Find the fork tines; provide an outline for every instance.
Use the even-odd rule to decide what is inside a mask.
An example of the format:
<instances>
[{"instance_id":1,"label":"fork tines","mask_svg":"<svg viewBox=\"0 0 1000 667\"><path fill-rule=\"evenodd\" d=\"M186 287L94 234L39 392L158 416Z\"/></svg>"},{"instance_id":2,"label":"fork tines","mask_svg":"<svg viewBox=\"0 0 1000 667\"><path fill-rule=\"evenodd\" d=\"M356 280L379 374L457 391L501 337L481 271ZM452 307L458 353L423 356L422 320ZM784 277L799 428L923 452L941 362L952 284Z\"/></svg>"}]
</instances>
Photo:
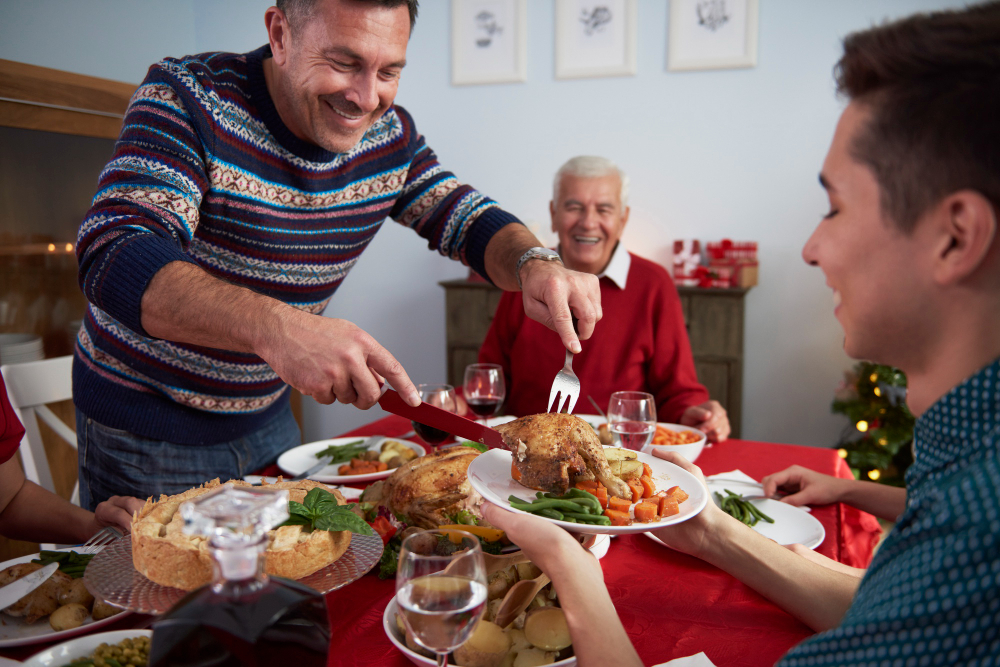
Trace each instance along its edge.
<instances>
[{"instance_id":1,"label":"fork tines","mask_svg":"<svg viewBox=\"0 0 1000 667\"><path fill-rule=\"evenodd\" d=\"M94 534L87 542L82 545L81 552L86 553L96 553L100 551L109 544L119 539L123 536L122 532L111 526L107 526L97 533Z\"/></svg>"}]
</instances>

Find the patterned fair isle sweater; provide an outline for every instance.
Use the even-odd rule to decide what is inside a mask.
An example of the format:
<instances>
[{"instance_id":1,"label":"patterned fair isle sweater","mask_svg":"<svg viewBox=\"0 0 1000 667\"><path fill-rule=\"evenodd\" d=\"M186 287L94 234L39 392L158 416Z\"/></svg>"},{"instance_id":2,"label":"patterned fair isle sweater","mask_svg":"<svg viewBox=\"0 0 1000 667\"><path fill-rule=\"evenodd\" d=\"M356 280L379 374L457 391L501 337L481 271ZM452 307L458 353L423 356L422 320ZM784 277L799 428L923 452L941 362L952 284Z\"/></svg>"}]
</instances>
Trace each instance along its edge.
<instances>
[{"instance_id":1,"label":"patterned fair isle sweater","mask_svg":"<svg viewBox=\"0 0 1000 667\"><path fill-rule=\"evenodd\" d=\"M311 313L321 313L387 216L413 229L440 253L467 264L485 276L484 249L495 231L517 219L443 169L403 108L391 108L349 153L332 153L295 137L282 122L267 91L261 61L271 54L267 46L246 54L214 53L163 61L153 66L131 100L112 159L101 175L98 191L78 235L79 282L90 304L77 341L73 377L73 399L82 412L99 423L146 437L190 444L225 442L255 431L287 403L287 387L258 356L152 339L141 327L140 301L147 284L158 270L171 261L190 261L219 278L257 291ZM191 308L212 308L208 302Z\"/></svg>"}]
</instances>

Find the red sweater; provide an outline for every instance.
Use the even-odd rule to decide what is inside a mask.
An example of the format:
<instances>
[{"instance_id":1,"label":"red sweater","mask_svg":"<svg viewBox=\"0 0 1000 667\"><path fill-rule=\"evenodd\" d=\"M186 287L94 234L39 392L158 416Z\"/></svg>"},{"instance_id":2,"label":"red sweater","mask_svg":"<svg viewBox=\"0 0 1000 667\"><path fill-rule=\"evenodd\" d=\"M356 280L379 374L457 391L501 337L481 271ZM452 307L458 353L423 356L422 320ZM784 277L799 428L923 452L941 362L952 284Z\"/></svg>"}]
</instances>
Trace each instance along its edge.
<instances>
[{"instance_id":1,"label":"red sweater","mask_svg":"<svg viewBox=\"0 0 1000 667\"><path fill-rule=\"evenodd\" d=\"M632 390L647 391L656 397L659 421L678 423L686 407L703 403L709 399L708 391L698 382L679 297L672 280L661 266L632 254L625 291L606 277L600 280L603 316L590 340L582 341L583 350L573 359L573 368L581 382L581 394L574 411L582 415L594 412L586 396L591 396L605 411L613 391ZM545 412L552 380L565 362L565 350L557 334L525 315L520 292L504 292L493 321L479 354L479 362L503 365L507 386L506 413L520 416Z\"/></svg>"},{"instance_id":2,"label":"red sweater","mask_svg":"<svg viewBox=\"0 0 1000 667\"><path fill-rule=\"evenodd\" d=\"M1 376L0 378L0 464L4 463L11 458L18 449L25 431L17 417L9 400L6 388Z\"/></svg>"}]
</instances>

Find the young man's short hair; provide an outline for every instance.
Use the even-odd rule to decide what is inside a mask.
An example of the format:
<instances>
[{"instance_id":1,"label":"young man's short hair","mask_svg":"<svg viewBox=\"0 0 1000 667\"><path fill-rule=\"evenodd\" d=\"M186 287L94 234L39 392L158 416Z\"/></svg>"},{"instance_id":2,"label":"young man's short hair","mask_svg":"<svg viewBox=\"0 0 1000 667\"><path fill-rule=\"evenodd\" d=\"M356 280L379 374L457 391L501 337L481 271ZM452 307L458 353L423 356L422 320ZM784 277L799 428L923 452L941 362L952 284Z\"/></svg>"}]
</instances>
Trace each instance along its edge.
<instances>
[{"instance_id":1,"label":"young man's short hair","mask_svg":"<svg viewBox=\"0 0 1000 667\"><path fill-rule=\"evenodd\" d=\"M838 91L871 110L871 118L852 146L853 157L872 169L881 188L883 212L904 232L911 233L919 218L940 199L961 189L973 189L987 198L1000 215L1000 2L995 1L961 10L919 15L848 36L844 42L844 54L835 68Z\"/></svg>"}]
</instances>

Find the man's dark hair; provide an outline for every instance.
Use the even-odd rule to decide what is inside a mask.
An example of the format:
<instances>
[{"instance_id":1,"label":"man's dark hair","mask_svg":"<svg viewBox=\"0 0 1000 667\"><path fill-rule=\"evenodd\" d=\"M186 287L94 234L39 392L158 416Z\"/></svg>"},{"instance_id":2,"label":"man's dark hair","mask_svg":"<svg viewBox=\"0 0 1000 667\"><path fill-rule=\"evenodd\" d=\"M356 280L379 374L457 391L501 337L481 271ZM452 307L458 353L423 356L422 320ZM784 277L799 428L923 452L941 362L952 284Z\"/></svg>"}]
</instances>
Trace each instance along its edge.
<instances>
[{"instance_id":1,"label":"man's dark hair","mask_svg":"<svg viewBox=\"0 0 1000 667\"><path fill-rule=\"evenodd\" d=\"M976 190L991 202L995 213L1000 215L1000 2L991 2L961 10L919 15L848 36L844 42L844 54L834 70L839 92L868 108L872 115L852 146L853 157L873 170L880 187L882 211L904 232L911 233L920 217L944 196L962 189Z\"/></svg>"},{"instance_id":2,"label":"man's dark hair","mask_svg":"<svg viewBox=\"0 0 1000 667\"><path fill-rule=\"evenodd\" d=\"M310 17L315 8L317 0L276 0L276 5L286 16L293 30L299 26L301 21ZM419 0L352 0L351 1L364 3L386 7L391 9L405 4L409 10L410 29L411 33L417 18Z\"/></svg>"}]
</instances>

